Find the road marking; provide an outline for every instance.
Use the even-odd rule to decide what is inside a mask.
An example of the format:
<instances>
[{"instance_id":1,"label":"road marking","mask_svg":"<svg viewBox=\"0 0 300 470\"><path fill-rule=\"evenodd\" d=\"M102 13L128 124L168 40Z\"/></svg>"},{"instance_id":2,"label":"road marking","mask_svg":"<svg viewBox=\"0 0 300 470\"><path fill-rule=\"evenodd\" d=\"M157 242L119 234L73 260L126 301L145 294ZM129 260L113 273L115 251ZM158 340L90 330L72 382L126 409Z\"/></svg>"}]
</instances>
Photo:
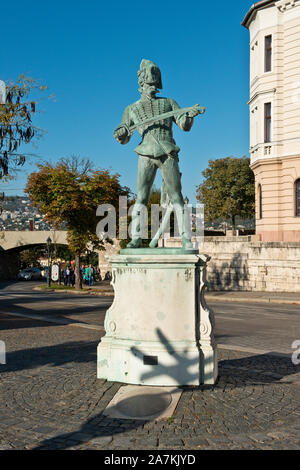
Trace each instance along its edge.
<instances>
[{"instance_id":1,"label":"road marking","mask_svg":"<svg viewBox=\"0 0 300 470\"><path fill-rule=\"evenodd\" d=\"M249 347L245 346L245 347L233 345L223 344L217 344L217 347L221 349L230 350L241 352L246 352L255 354L266 355L278 356L281 357L281 356L286 357L290 357L291 353L281 351L263 350Z\"/></svg>"},{"instance_id":2,"label":"road marking","mask_svg":"<svg viewBox=\"0 0 300 470\"><path fill-rule=\"evenodd\" d=\"M221 296L219 297L211 295L205 295L205 299L207 302L220 302L225 301L231 303L229 302L244 303L254 303L275 304L279 304L296 305L294 306L300 305L300 299L291 300L283 298L263 298L255 297L257 298L245 297L240 297L242 298L234 297L223 297Z\"/></svg>"},{"instance_id":3,"label":"road marking","mask_svg":"<svg viewBox=\"0 0 300 470\"><path fill-rule=\"evenodd\" d=\"M100 331L105 332L105 330L103 326L88 324L77 322L79 323L75 322L74 323L70 322L66 319L60 319L58 318L54 319L37 315L33 315L17 313L0 312L0 314L16 317L20 317L25 318L41 321L49 323L61 324L61 325L77 327L88 329L96 330Z\"/></svg>"},{"instance_id":4,"label":"road marking","mask_svg":"<svg viewBox=\"0 0 300 470\"><path fill-rule=\"evenodd\" d=\"M244 317L238 316L241 314L237 314L237 316L235 317L227 316L227 314L223 312L214 312L215 316L218 321L221 320L228 320L241 321L245 322L245 315ZM270 317L274 319L275 320L281 320L286 317L280 314L269 315L267 314L265 315L263 314L259 316L262 317ZM252 315L251 321L256 321L258 317L254 318L254 315ZM246 319L249 320L249 318Z\"/></svg>"}]
</instances>

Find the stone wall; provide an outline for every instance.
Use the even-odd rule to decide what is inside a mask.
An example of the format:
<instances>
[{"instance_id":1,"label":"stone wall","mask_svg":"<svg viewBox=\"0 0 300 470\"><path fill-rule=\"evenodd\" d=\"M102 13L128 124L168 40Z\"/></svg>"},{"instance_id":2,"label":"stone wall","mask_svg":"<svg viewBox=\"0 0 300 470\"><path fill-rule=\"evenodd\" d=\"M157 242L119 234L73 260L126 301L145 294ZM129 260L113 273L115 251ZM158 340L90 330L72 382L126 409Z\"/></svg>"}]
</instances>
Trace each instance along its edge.
<instances>
[{"instance_id":1,"label":"stone wall","mask_svg":"<svg viewBox=\"0 0 300 470\"><path fill-rule=\"evenodd\" d=\"M17 279L17 275L20 267L20 260L19 253L13 251L11 252L1 252L0 250L0 281L15 280Z\"/></svg>"},{"instance_id":2,"label":"stone wall","mask_svg":"<svg viewBox=\"0 0 300 470\"><path fill-rule=\"evenodd\" d=\"M119 253L120 247L118 240L114 240L114 243L112 244L105 242L104 243L105 250L101 251L99 251L99 254L98 261L102 278L108 270L110 273L112 269L110 262L109 264L106 258L106 257L115 254Z\"/></svg>"},{"instance_id":3,"label":"stone wall","mask_svg":"<svg viewBox=\"0 0 300 470\"><path fill-rule=\"evenodd\" d=\"M206 239L203 247L203 251L211 256L211 261L209 262L207 275L209 290L233 290L256 291L300 292L300 242L249 242L242 240L225 241Z\"/></svg>"},{"instance_id":4,"label":"stone wall","mask_svg":"<svg viewBox=\"0 0 300 470\"><path fill-rule=\"evenodd\" d=\"M209 290L228 290L257 291L300 292L300 242L265 242L253 241L254 237L205 237L203 245L199 245L200 252L207 254L212 258L208 264L207 279ZM166 241L165 246L179 246L180 242L170 239Z\"/></svg>"},{"instance_id":5,"label":"stone wall","mask_svg":"<svg viewBox=\"0 0 300 470\"><path fill-rule=\"evenodd\" d=\"M257 237L253 236L237 237L205 237L203 245L199 244L199 252L210 255L211 259L208 264L207 281L209 290L259 291L300 292L300 242L265 242L257 241ZM99 259L101 273L112 269L105 257L118 252L119 248L118 244L114 246L107 244L107 251L100 252ZM165 247L181 246L180 239L170 238L165 240Z\"/></svg>"}]
</instances>

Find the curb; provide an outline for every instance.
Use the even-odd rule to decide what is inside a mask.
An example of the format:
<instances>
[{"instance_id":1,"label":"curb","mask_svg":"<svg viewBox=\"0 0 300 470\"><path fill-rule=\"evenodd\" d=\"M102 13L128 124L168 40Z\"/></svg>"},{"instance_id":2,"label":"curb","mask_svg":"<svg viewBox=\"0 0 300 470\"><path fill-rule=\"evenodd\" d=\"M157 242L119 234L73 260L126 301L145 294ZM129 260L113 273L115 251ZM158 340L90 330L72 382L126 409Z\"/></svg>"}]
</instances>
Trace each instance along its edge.
<instances>
[{"instance_id":1,"label":"curb","mask_svg":"<svg viewBox=\"0 0 300 470\"><path fill-rule=\"evenodd\" d=\"M205 298L207 301L222 302L235 302L240 303L244 302L249 303L270 303L281 304L296 305L300 305L300 300L277 299L269 298L264 298L254 297L256 298L242 297L220 296L216 296L212 294L205 293ZM110 297L114 297L114 292L102 291L97 292L84 289L82 290L70 290L50 288L51 289L45 289L38 287L34 287L33 290L37 291L50 292L67 293L77 295L90 295L104 297L102 296Z\"/></svg>"},{"instance_id":2,"label":"curb","mask_svg":"<svg viewBox=\"0 0 300 470\"><path fill-rule=\"evenodd\" d=\"M270 303L283 304L296 305L300 305L300 299L298 300L279 299L265 298L260 298L238 297L240 298L226 296L223 297L206 294L205 295L205 299L211 301L221 302L224 301L232 302L236 302L261 303Z\"/></svg>"},{"instance_id":3,"label":"curb","mask_svg":"<svg viewBox=\"0 0 300 470\"><path fill-rule=\"evenodd\" d=\"M38 287L34 287L33 290L36 291L48 292L67 293L77 295L84 295L103 296L114 296L114 292L100 291L98 292L86 290L87 289L79 290L72 290L58 289L52 288L46 289Z\"/></svg>"}]
</instances>

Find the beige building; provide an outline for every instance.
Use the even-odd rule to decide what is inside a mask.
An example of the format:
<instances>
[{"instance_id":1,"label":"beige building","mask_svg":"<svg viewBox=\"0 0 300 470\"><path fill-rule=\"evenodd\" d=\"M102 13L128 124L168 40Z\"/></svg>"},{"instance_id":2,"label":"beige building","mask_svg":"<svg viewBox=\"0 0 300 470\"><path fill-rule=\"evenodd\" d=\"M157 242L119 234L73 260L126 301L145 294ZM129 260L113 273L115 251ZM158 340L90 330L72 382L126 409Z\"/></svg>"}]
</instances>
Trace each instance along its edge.
<instances>
[{"instance_id":1,"label":"beige building","mask_svg":"<svg viewBox=\"0 0 300 470\"><path fill-rule=\"evenodd\" d=\"M257 233L263 241L300 241L300 0L263 0L253 4L242 23L250 31L250 145L251 167L255 174L256 188L256 205Z\"/></svg>"}]
</instances>

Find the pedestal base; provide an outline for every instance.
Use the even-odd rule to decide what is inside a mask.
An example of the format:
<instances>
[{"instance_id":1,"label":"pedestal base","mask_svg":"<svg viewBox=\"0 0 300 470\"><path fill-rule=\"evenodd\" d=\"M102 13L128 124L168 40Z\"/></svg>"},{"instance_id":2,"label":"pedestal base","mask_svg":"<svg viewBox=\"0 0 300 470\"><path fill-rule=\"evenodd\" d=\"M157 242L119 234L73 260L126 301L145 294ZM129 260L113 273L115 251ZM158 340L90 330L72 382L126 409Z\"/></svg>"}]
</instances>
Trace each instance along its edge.
<instances>
[{"instance_id":1,"label":"pedestal base","mask_svg":"<svg viewBox=\"0 0 300 470\"><path fill-rule=\"evenodd\" d=\"M216 348L213 335L213 315L206 305L204 299L205 273L207 257L194 254L148 254L124 254L112 256L109 260L112 265L113 283L115 294L114 303L107 312L105 320L106 334L98 345L98 359L97 376L108 380L131 384L138 384L160 386L169 386L214 384L217 378L217 363Z\"/></svg>"}]
</instances>

